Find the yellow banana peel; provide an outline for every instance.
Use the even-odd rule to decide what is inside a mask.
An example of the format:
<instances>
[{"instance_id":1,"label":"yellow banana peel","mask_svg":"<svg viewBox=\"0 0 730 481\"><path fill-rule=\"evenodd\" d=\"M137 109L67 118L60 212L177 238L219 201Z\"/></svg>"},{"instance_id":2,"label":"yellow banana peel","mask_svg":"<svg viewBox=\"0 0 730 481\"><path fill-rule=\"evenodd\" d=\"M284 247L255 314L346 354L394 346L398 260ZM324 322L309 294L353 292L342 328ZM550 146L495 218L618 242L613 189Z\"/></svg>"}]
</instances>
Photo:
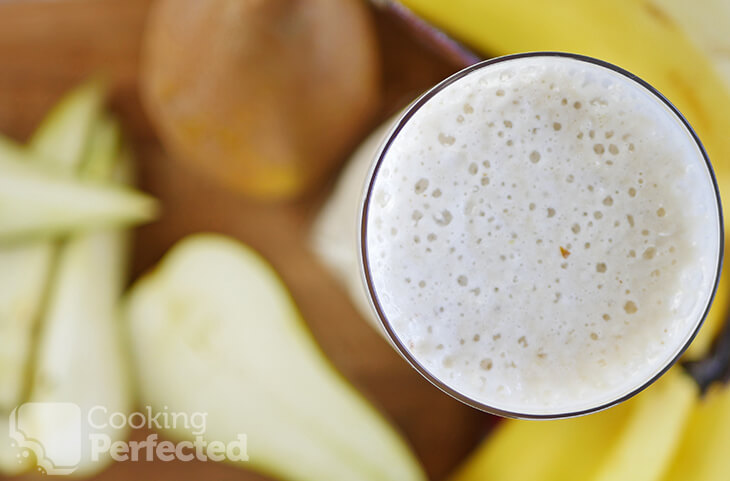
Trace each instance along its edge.
<instances>
[{"instance_id":1,"label":"yellow banana peel","mask_svg":"<svg viewBox=\"0 0 730 481\"><path fill-rule=\"evenodd\" d=\"M723 198L730 198L730 136L726 132L730 125L730 41L726 31L730 18L730 6L719 0L688 2L680 0L559 0L536 2L529 0L401 0L409 9L468 45L492 55L541 50L567 51L601 58L633 72L657 88L686 116L705 146L712 161ZM730 476L730 389L719 389L700 400L694 380L676 367L647 391L620 406L584 418L547 422L505 421L456 473L451 481L571 480L620 481L726 481ZM730 285L722 279L714 303L702 329L685 356L694 359L704 356L725 320L730 300Z\"/></svg>"},{"instance_id":2,"label":"yellow banana peel","mask_svg":"<svg viewBox=\"0 0 730 481\"><path fill-rule=\"evenodd\" d=\"M726 385L710 391L707 396L698 402L689 420L687 430L674 460L663 481L727 481L730 477L730 390Z\"/></svg>"},{"instance_id":3,"label":"yellow banana peel","mask_svg":"<svg viewBox=\"0 0 730 481\"><path fill-rule=\"evenodd\" d=\"M698 399L698 388L694 380L681 369L673 369L641 395L630 401L635 406L628 422L600 465L595 476L589 479L596 481L657 481L661 479L677 451L690 415ZM585 450L595 450L589 446Z\"/></svg>"},{"instance_id":4,"label":"yellow banana peel","mask_svg":"<svg viewBox=\"0 0 730 481\"><path fill-rule=\"evenodd\" d=\"M481 445L452 477L450 481L583 481L595 471L595 466L619 434L629 418L632 407L628 402L615 408L587 417L548 421L509 420L501 423L485 443ZM581 456L574 456L577 451L581 451ZM584 446L592 446L587 451Z\"/></svg>"},{"instance_id":5,"label":"yellow banana peel","mask_svg":"<svg viewBox=\"0 0 730 481\"><path fill-rule=\"evenodd\" d=\"M682 439L682 435L698 398L696 383L680 369L674 369L641 395L625 403L599 413L573 419L543 422L510 420L503 422L490 437L452 477L452 481L659 481L664 474Z\"/></svg>"},{"instance_id":6,"label":"yellow banana peel","mask_svg":"<svg viewBox=\"0 0 730 481\"><path fill-rule=\"evenodd\" d=\"M667 13L672 20L676 22L679 26L703 53L707 56L723 78L728 88L730 88L730 57L728 53L730 49L730 36L728 36L728 22L730 18L730 3L725 0L705 0L690 2L686 0L654 0L654 4Z\"/></svg>"},{"instance_id":7,"label":"yellow banana peel","mask_svg":"<svg viewBox=\"0 0 730 481\"><path fill-rule=\"evenodd\" d=\"M535 50L559 50L576 52L607 60L636 73L656 87L685 114L703 141L714 164L721 193L726 199L730 192L730 137L723 132L730 123L730 36L726 34L730 18L730 5L720 0L702 0L701 4L679 0L652 0L647 3L625 0L615 2L564 0L543 3L524 0L402 0L418 14L484 53L496 55ZM576 419L543 422L507 420L453 473L450 481L728 481L730 471L730 389L719 390L700 400L694 381L680 369L674 368L662 380L634 399L603 412ZM724 322L730 301L730 286L725 275L721 281L713 307L685 358L703 358Z\"/></svg>"},{"instance_id":8,"label":"yellow banana peel","mask_svg":"<svg viewBox=\"0 0 730 481\"><path fill-rule=\"evenodd\" d=\"M723 196L730 199L730 136L726 133L730 125L730 83L721 74L730 70L725 63L718 69L716 62L726 50L711 40L726 35L728 15L723 22L713 18L711 25L726 25L704 31L698 18L703 2L681 2L677 0L554 0L546 3L528 0L401 0L417 14L471 46L491 55L499 55L525 51L554 50L578 53L600 58L631 71L650 83L666 96L688 119L702 140L713 162ZM727 285L722 285L701 334L687 353L690 358L702 357L722 323L728 306L730 291ZM728 8L713 0L704 0L715 6L711 11L718 15L727 15ZM698 40L701 35L712 35L710 40ZM694 10L687 16L681 9Z\"/></svg>"}]
</instances>

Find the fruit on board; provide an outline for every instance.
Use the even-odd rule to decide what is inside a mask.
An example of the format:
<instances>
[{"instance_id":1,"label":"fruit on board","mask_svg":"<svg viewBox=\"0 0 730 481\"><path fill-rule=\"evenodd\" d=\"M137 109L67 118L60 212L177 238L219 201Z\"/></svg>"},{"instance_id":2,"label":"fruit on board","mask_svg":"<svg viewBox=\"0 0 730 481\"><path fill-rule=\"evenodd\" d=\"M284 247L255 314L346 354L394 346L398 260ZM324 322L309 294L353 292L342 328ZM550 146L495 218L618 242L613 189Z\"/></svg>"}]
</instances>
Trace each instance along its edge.
<instances>
[{"instance_id":1,"label":"fruit on board","mask_svg":"<svg viewBox=\"0 0 730 481\"><path fill-rule=\"evenodd\" d=\"M679 451L683 435L699 402L698 389L694 381L679 368L675 368L646 390L625 403L601 412L578 418L538 422L534 421L506 420L452 476L451 481L482 481L487 479L549 481L661 481Z\"/></svg>"},{"instance_id":2,"label":"fruit on board","mask_svg":"<svg viewBox=\"0 0 730 481\"><path fill-rule=\"evenodd\" d=\"M598 414L582 418L548 421L509 420L498 425L488 438L458 469L451 478L452 481L490 480L513 481L531 480L536 481L585 481L594 471L604 452L612 446L631 416L633 409L630 404L626 403ZM594 449L588 450L583 448L589 444ZM582 455L574 456L579 450ZM515 461L521 458L526 462Z\"/></svg>"},{"instance_id":3,"label":"fruit on board","mask_svg":"<svg viewBox=\"0 0 730 481\"><path fill-rule=\"evenodd\" d=\"M17 419L15 408L39 402L72 402L84 410L97 404L119 412L129 412L132 404L132 391L118 317L118 302L124 286L128 248L124 233L116 222L147 217L153 210L152 200L118 186L130 181L130 157L122 145L119 125L110 114L102 113L105 90L98 80L90 80L66 94L44 119L25 148L0 137L0 204L11 206L15 215L0 214L0 230L3 234L0 246L0 347L3 357L0 366L0 431L10 432L10 417ZM51 467L45 453L65 453L79 427L76 423L67 424L62 416L47 417L39 411L29 409L22 417L22 436L0 440L0 475L11 476L31 471L35 459L40 472ZM112 459L103 453L99 460L92 460L88 450L82 449L82 454L73 476L90 476L102 470ZM127 430L108 429L102 433L112 442L126 438ZM39 449L32 439L43 439L43 449ZM82 227L88 231L75 232Z\"/></svg>"},{"instance_id":4,"label":"fruit on board","mask_svg":"<svg viewBox=\"0 0 730 481\"><path fill-rule=\"evenodd\" d=\"M718 386L710 391L705 397L699 400L687 424L687 429L677 452L670 464L669 470L662 481L723 481L727 480L730 472L730 461L727 456L730 451L730 390L725 386Z\"/></svg>"},{"instance_id":5,"label":"fruit on board","mask_svg":"<svg viewBox=\"0 0 730 481\"><path fill-rule=\"evenodd\" d=\"M68 175L62 175L39 166L33 155L25 155L26 150L0 138L0 243L9 244L36 238L57 236L82 229L102 226L131 225L152 220L157 214L157 203L150 197L125 186L113 185L91 179L78 179ZM18 161L17 154L21 154L25 161Z\"/></svg>"},{"instance_id":6,"label":"fruit on board","mask_svg":"<svg viewBox=\"0 0 730 481\"><path fill-rule=\"evenodd\" d=\"M49 241L37 241L29 244L0 247L0 338L0 414L7 414L20 402L27 372L32 332L38 318L56 245ZM48 115L34 135L29 144L29 151L45 156L38 159L52 164L53 168L75 171L81 163L83 151L89 136L90 127L100 113L103 96L103 90L98 82L84 84L68 93Z\"/></svg>"},{"instance_id":7,"label":"fruit on board","mask_svg":"<svg viewBox=\"0 0 730 481\"><path fill-rule=\"evenodd\" d=\"M32 242L0 246L0 342L0 433L8 432L8 417L13 409L21 403L28 387L34 334L48 287L48 280L58 246L51 240L37 240ZM28 151L38 156L34 161L40 166L44 165L55 170L76 172L83 159L83 152L94 122L100 114L104 93L102 83L90 80L66 94L49 112L33 135L28 146ZM19 450L12 446L9 437L3 437L0 443L0 474L10 476L19 474L30 469L30 460L19 456ZM25 155L18 147L19 158Z\"/></svg>"},{"instance_id":8,"label":"fruit on board","mask_svg":"<svg viewBox=\"0 0 730 481\"><path fill-rule=\"evenodd\" d=\"M659 481L677 452L683 434L693 409L699 399L699 389L695 382L680 366L671 370L653 385L630 402L635 403L635 410L614 445L606 451L605 459L601 462L595 475L587 478L596 481Z\"/></svg>"},{"instance_id":9,"label":"fruit on board","mask_svg":"<svg viewBox=\"0 0 730 481\"><path fill-rule=\"evenodd\" d=\"M95 230L72 236L60 247L39 332L33 372L27 402L71 402L78 406L84 419L89 418L91 409L100 406L112 413L130 413L134 406L128 356L119 315L119 301L125 286L128 246L127 234L122 227ZM80 173L85 178L94 178L100 181L110 181L115 173L127 171L129 159L120 153L120 134L118 125L109 118L102 118L94 127ZM24 428L43 440L44 452L62 452L79 428L78 423L69 423L61 416L50 417L33 410L24 418ZM82 443L79 460L72 476L87 477L101 472L112 460L109 452L103 452L96 460L87 443ZM128 429L116 429L108 422L105 428L93 430L95 436L104 435L110 444L127 438ZM91 427L82 422L81 429L82 439L89 439ZM39 466L44 467L43 462L35 453Z\"/></svg>"},{"instance_id":10,"label":"fruit on board","mask_svg":"<svg viewBox=\"0 0 730 481\"><path fill-rule=\"evenodd\" d=\"M268 263L250 248L222 235L198 234L181 241L168 253L157 268L137 282L131 290L125 310L131 334L140 402L155 411L208 413L204 441L231 442L244 433L250 444L249 461L238 464L286 481L423 481L425 475L409 448L389 423L333 368L314 341L285 286ZM194 432L179 426L162 431L175 440L192 440Z\"/></svg>"}]
</instances>

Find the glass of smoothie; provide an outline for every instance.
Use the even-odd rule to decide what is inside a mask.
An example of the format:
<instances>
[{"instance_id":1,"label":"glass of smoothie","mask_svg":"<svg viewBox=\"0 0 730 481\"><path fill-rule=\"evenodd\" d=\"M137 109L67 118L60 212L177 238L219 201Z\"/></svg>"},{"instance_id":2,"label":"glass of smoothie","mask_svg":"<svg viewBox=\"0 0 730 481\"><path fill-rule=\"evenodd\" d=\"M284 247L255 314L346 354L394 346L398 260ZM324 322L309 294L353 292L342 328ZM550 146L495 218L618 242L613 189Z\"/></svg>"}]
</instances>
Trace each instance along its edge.
<instances>
[{"instance_id":1,"label":"glass of smoothie","mask_svg":"<svg viewBox=\"0 0 730 481\"><path fill-rule=\"evenodd\" d=\"M602 410L635 395L665 373L691 343L707 313L718 284L724 240L719 194L710 162L697 136L676 108L646 82L614 65L588 57L554 52L536 52L489 59L451 76L415 101L395 124L376 156L365 190L360 227L360 250L364 281L373 307L393 345L414 368L444 392L476 408L503 416L538 419L576 416Z\"/></svg>"}]
</instances>

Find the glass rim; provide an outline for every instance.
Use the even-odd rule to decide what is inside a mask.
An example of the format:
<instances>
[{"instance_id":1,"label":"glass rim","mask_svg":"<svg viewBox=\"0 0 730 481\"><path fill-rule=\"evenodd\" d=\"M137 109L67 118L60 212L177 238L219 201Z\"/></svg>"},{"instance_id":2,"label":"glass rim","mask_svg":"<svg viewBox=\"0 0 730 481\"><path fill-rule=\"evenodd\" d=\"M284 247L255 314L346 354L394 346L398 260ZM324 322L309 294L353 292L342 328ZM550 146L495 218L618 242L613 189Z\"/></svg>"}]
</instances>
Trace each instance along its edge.
<instances>
[{"instance_id":1,"label":"glass rim","mask_svg":"<svg viewBox=\"0 0 730 481\"><path fill-rule=\"evenodd\" d=\"M401 113L382 141L375 155L365 183L363 195L359 204L358 235L358 250L360 274L367 293L369 303L388 339L399 354L424 378L447 395L473 408L491 414L509 418L539 420L561 419L581 416L601 411L626 401L650 386L668 371L682 356L696 337L704 323L714 300L719 284L724 254L724 221L718 183L707 153L697 134L688 121L670 101L654 87L636 75L611 63L585 55L556 51L534 51L494 57L474 64L451 75L422 94ZM679 120L698 148L714 189L717 221L718 237L717 265L712 290L707 298L706 305L692 333L673 358L641 385L618 397L585 409L564 412L546 413L534 413L505 410L476 400L460 392L433 374L407 349L385 315L372 280L367 243L367 224L374 183L381 165L393 141L418 110L433 97L452 84L473 72L497 63L528 57L552 57L567 58L584 62L608 69L636 83L658 99Z\"/></svg>"}]
</instances>

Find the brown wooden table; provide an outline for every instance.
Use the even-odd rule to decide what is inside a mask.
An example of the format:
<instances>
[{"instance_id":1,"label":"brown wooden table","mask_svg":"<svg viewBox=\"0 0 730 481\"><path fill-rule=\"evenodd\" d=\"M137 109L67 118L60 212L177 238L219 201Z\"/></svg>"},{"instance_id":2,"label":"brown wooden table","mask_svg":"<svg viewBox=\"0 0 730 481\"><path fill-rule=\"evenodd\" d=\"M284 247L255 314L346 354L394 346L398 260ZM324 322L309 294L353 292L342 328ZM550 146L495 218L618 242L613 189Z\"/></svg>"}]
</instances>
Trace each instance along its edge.
<instances>
[{"instance_id":1,"label":"brown wooden table","mask_svg":"<svg viewBox=\"0 0 730 481\"><path fill-rule=\"evenodd\" d=\"M309 226L331 188L334 178L315 193L295 203L275 205L253 203L222 190L164 153L140 104L137 89L139 47L149 0L83 0L39 1L4 0L0 2L0 131L18 139L25 139L49 107L65 91L94 72L105 72L112 84L112 107L120 116L136 151L141 187L159 198L165 210L160 220L137 231L133 270L134 277L156 263L170 246L185 235L201 231L219 231L245 241L270 260L286 282L318 341L337 367L402 430L419 455L432 479L443 479L486 433L495 419L464 406L436 390L401 360L356 312L343 290L308 250ZM382 120L408 102L418 93L457 69L411 37L396 18L375 12L384 69ZM256 480L265 479L247 471L212 463L127 462L114 465L97 479ZM136 432L134 437L142 439L148 433Z\"/></svg>"}]
</instances>

